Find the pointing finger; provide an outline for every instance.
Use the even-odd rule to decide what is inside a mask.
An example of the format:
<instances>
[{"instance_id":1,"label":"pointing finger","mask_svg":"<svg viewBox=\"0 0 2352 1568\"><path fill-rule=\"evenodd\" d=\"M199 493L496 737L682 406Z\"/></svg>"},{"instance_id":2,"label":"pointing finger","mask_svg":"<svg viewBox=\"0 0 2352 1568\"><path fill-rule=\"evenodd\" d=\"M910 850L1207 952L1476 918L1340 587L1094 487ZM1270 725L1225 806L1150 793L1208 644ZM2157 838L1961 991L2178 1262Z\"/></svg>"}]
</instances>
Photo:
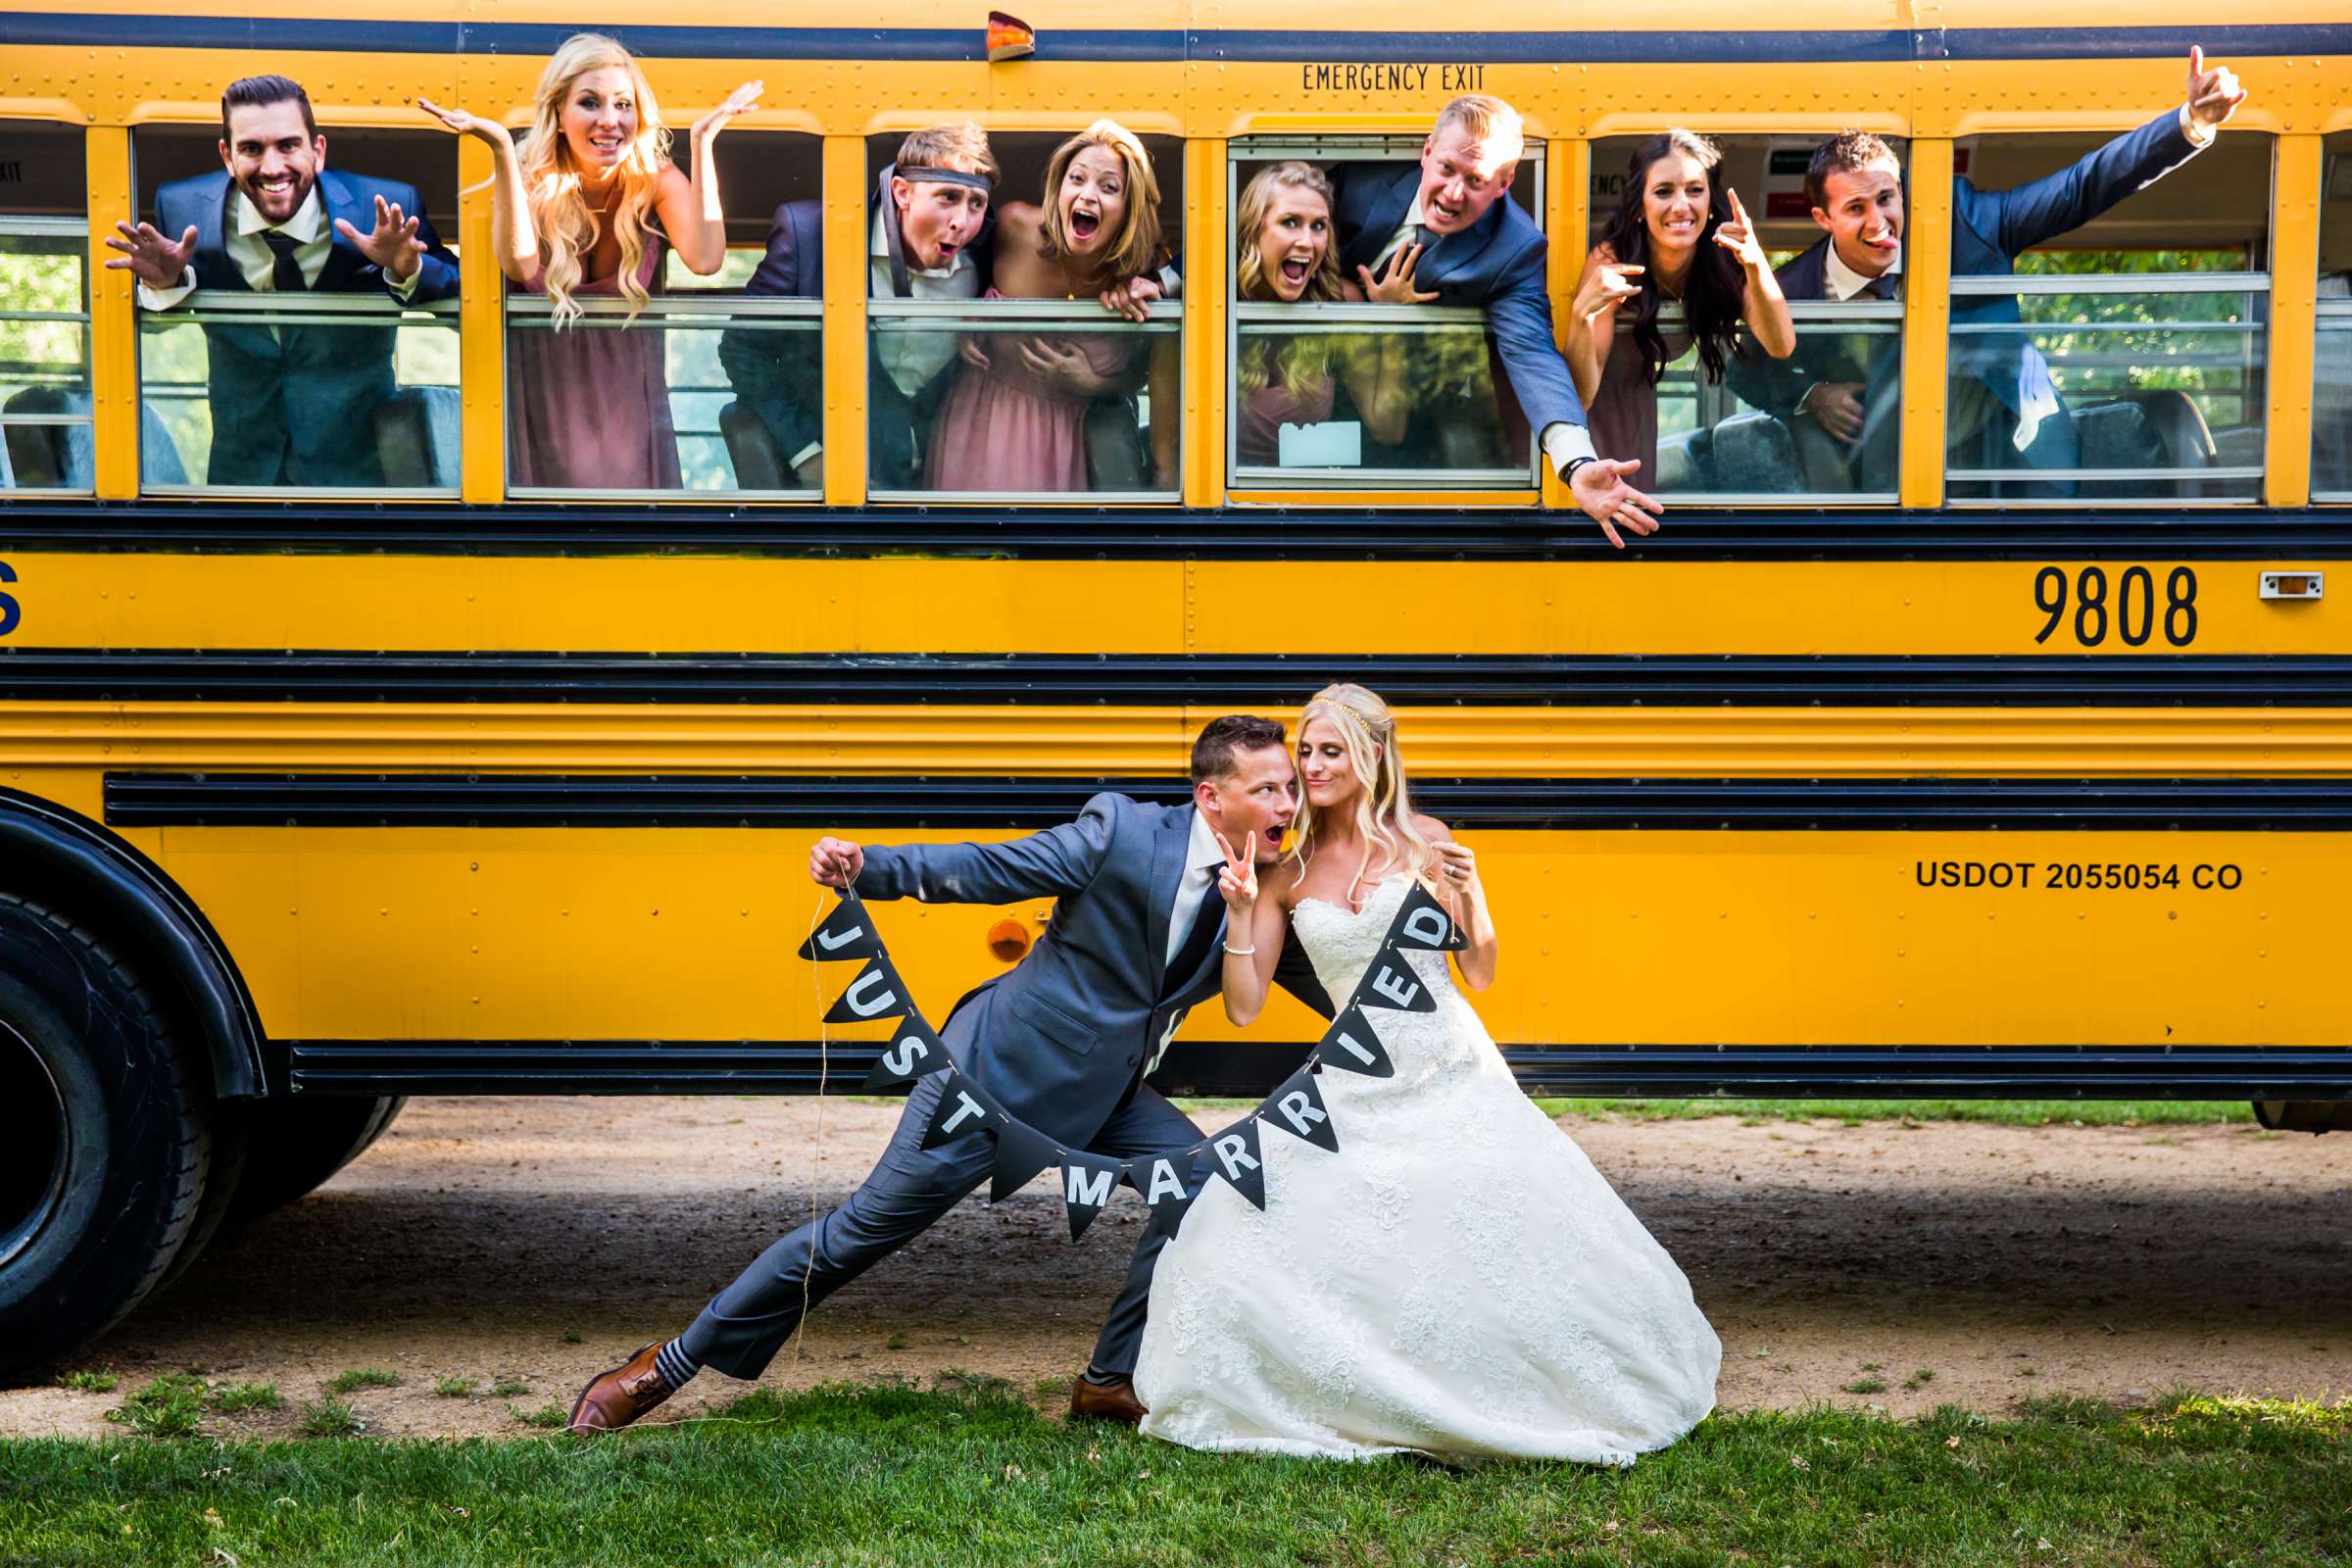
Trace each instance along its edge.
<instances>
[{"instance_id":1,"label":"pointing finger","mask_svg":"<svg viewBox=\"0 0 2352 1568\"><path fill-rule=\"evenodd\" d=\"M1245 850L1244 864L1253 867L1255 863L1255 835L1253 829L1248 835Z\"/></svg>"},{"instance_id":2,"label":"pointing finger","mask_svg":"<svg viewBox=\"0 0 2352 1568\"><path fill-rule=\"evenodd\" d=\"M2188 67L2189 78L2193 84L2201 77L2203 71L2203 59L2201 45L2192 44Z\"/></svg>"},{"instance_id":3,"label":"pointing finger","mask_svg":"<svg viewBox=\"0 0 2352 1568\"><path fill-rule=\"evenodd\" d=\"M1749 226L1749 220L1736 189L1727 187L1727 194L1735 220L1744 228Z\"/></svg>"}]
</instances>

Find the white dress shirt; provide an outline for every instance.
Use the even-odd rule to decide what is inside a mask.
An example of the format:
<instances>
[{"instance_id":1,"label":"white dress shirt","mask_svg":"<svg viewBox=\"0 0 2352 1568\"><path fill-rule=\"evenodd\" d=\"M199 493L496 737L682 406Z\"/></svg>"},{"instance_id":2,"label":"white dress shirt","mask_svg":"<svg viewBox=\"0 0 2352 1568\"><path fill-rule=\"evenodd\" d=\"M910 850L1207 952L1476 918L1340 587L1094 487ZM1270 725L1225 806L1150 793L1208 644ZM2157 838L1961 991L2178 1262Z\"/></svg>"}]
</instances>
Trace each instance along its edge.
<instances>
[{"instance_id":1,"label":"white dress shirt","mask_svg":"<svg viewBox=\"0 0 2352 1568\"><path fill-rule=\"evenodd\" d=\"M1545 426L1540 436L1540 445L1547 463L1565 479L1568 465L1578 459L1597 456L1586 427L1562 421L1553 421ZM1424 220L1422 202L1417 191L1402 221L1376 257L1371 270L1378 276L1396 253L1414 239ZM1497 199L1509 200L1506 194Z\"/></svg>"},{"instance_id":2,"label":"white dress shirt","mask_svg":"<svg viewBox=\"0 0 2352 1568\"><path fill-rule=\"evenodd\" d=\"M233 189L229 203L232 220L224 249L252 291L274 291L275 254L261 236L273 228L296 238L294 257L308 286L315 287L330 256L334 234L316 181L301 206L284 223L272 225L242 191ZM136 292L144 309L161 312L174 308L199 286L193 265L184 268L179 281L167 289L155 289L141 282ZM406 303L421 278L421 265L403 279L384 278L393 296Z\"/></svg>"},{"instance_id":3,"label":"white dress shirt","mask_svg":"<svg viewBox=\"0 0 2352 1568\"><path fill-rule=\"evenodd\" d=\"M1185 869L1177 885L1162 963L1163 972L1174 962L1200 912L1204 900L1216 897L1217 870L1225 858L1212 828L1196 806L1187 846ZM1171 1014L1162 1036L1144 1069L1147 1075L1156 1068L1183 1020L1184 1011L1180 1009Z\"/></svg>"},{"instance_id":4,"label":"white dress shirt","mask_svg":"<svg viewBox=\"0 0 2352 1568\"><path fill-rule=\"evenodd\" d=\"M1827 253L1825 269L1825 285L1830 298L1837 301L1846 301L1863 292L1877 279L1854 270L1844 263L1833 242ZM1882 275L1898 278L1901 271L1901 253L1899 245L1893 260Z\"/></svg>"}]
</instances>

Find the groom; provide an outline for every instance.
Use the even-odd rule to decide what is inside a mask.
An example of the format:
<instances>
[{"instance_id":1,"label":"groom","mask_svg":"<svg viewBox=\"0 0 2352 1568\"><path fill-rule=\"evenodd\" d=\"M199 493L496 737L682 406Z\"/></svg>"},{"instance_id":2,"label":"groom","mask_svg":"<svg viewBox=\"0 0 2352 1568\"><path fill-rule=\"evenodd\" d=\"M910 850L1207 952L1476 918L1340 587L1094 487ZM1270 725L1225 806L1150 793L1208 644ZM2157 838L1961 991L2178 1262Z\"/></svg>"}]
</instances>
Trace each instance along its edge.
<instances>
[{"instance_id":1,"label":"groom","mask_svg":"<svg viewBox=\"0 0 2352 1568\"><path fill-rule=\"evenodd\" d=\"M824 886L855 885L862 899L1000 905L1048 895L1058 899L1046 931L1022 962L960 999L940 1032L954 1061L1015 1116L1068 1147L1119 1158L1185 1152L1200 1141L1195 1126L1146 1083L1190 1007L1219 991L1225 906L1214 886L1224 859L1217 837L1239 844L1252 834L1270 860L1297 808L1296 774L1280 722L1231 714L1209 722L1193 746L1193 804L1167 808L1105 792L1091 799L1077 820L1011 843L866 848L827 836L811 850L810 876ZM937 1074L916 1083L882 1160L843 1205L779 1240L713 1299L685 1333L592 1380L573 1406L569 1430L582 1436L625 1426L664 1400L706 1364L740 1379L756 1379L813 1305L923 1231L992 1174L994 1140L970 1137L926 1151L919 1147L945 1082ZM1071 1415L1137 1422L1145 1413L1132 1389L1152 1276L1164 1236L1153 1226L1138 1242L1127 1277L1072 1398ZM1276 979L1328 1015L1329 1004L1294 943Z\"/></svg>"}]
</instances>

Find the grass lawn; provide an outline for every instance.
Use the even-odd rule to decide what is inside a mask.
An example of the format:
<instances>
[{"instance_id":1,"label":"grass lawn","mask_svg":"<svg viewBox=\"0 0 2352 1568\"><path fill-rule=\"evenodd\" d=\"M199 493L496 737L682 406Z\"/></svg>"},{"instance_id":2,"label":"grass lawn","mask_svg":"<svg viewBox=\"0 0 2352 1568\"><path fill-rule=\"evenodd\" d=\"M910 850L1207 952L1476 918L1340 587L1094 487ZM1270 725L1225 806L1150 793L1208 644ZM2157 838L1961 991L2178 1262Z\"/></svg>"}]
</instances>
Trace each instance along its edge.
<instances>
[{"instance_id":1,"label":"grass lawn","mask_svg":"<svg viewBox=\"0 0 2352 1568\"><path fill-rule=\"evenodd\" d=\"M1909 1423L1854 1412L1754 1413L1711 1420L1684 1444L1622 1472L1521 1463L1458 1473L1412 1461L1359 1466L1197 1454L1107 1428L1063 1426L1002 1385L953 1383L944 1391L844 1386L787 1398L760 1392L715 1417L587 1446L560 1438L457 1442L123 1440L0 1443L0 1562L229 1564L2326 1564L2352 1557L2352 1407L2173 1397L2136 1412L2059 1402L1997 1423L1951 1410Z\"/></svg>"}]
</instances>

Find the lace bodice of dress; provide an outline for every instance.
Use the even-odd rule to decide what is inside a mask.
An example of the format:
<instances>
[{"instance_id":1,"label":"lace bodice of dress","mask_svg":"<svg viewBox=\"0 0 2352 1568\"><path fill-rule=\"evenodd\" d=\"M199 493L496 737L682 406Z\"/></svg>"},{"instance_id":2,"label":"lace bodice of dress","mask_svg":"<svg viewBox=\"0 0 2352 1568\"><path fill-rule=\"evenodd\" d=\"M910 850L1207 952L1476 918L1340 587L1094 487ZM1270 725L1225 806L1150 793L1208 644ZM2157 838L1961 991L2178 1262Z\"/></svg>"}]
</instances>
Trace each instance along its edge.
<instances>
[{"instance_id":1,"label":"lace bodice of dress","mask_svg":"<svg viewBox=\"0 0 2352 1568\"><path fill-rule=\"evenodd\" d=\"M1351 911L1341 905L1311 898L1301 900L1293 912L1293 935L1303 944L1319 979L1336 1004L1353 992L1393 923L1411 879L1402 872L1384 878L1372 891L1360 911ZM1450 976L1442 976L1432 984L1442 997L1451 990Z\"/></svg>"}]
</instances>

